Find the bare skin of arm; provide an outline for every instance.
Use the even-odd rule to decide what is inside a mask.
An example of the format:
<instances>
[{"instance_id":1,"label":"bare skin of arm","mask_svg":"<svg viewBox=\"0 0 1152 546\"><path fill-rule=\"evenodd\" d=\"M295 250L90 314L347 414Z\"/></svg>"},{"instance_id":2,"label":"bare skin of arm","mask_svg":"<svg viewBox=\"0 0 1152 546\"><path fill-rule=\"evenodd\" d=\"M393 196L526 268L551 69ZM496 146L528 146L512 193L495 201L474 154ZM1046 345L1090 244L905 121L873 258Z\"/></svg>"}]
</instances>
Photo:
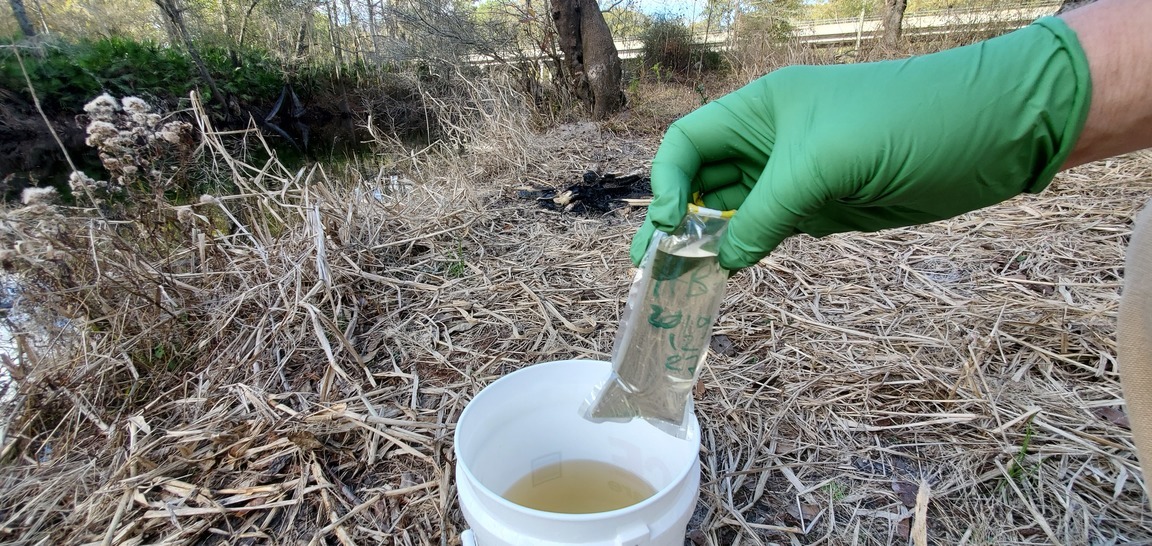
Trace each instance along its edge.
<instances>
[{"instance_id":1,"label":"bare skin of arm","mask_svg":"<svg viewBox=\"0 0 1152 546\"><path fill-rule=\"evenodd\" d=\"M1102 0L1063 15L1067 24L1076 32L1087 57L1092 80L1092 96L1085 128L1064 168L1152 146L1152 42L1148 30L1152 25L1152 0ZM1136 222L1127 253L1124 284L1117 327L1118 369L1136 450L1147 483L1152 474L1152 325L1149 313L1152 309L1152 209L1150 204Z\"/></svg>"},{"instance_id":2,"label":"bare skin of arm","mask_svg":"<svg viewBox=\"0 0 1152 546\"><path fill-rule=\"evenodd\" d=\"M1152 38L1148 31L1152 26L1152 0L1101 0L1060 16L1076 32L1087 58L1092 80L1092 96L1086 125L1071 155L1063 165L1067 168L1152 146Z\"/></svg>"}]
</instances>

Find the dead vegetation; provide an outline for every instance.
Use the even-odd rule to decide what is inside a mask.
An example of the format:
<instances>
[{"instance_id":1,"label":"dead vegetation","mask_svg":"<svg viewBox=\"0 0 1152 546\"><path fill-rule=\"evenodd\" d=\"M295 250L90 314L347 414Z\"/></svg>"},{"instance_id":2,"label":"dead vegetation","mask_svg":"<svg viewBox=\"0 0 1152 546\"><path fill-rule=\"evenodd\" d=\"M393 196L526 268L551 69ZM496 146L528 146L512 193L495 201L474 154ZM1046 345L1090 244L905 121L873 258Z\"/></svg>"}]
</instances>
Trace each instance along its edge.
<instances>
[{"instance_id":1,"label":"dead vegetation","mask_svg":"<svg viewBox=\"0 0 1152 546\"><path fill-rule=\"evenodd\" d=\"M489 382L524 365L566 358L606 359L629 281L627 244L643 212L574 217L526 206L511 195L520 184L571 184L586 170L624 172L645 163L656 147L652 134L615 134L629 119L535 131L529 110L503 92L477 83L470 99L444 105L448 144L405 154L390 146L380 170L337 174L317 165L293 173L275 161L252 166L226 152L219 134L203 126L204 158L236 182L241 192L182 204L155 201L148 214L108 219L92 207L39 204L3 211L4 266L25 285L20 307L35 320L19 321L20 356L5 362L12 379L0 465L0 539L9 544L456 544L464 525L454 499L452 428L466 402ZM689 537L694 544L1122 544L1152 539L1145 492L1126 425L1115 368L1114 323L1129 219L1152 191L1152 155L1144 152L1063 173L1048 192L928 226L822 239L792 238L766 262L733 278L696 399L703 430L703 487Z\"/></svg>"}]
</instances>

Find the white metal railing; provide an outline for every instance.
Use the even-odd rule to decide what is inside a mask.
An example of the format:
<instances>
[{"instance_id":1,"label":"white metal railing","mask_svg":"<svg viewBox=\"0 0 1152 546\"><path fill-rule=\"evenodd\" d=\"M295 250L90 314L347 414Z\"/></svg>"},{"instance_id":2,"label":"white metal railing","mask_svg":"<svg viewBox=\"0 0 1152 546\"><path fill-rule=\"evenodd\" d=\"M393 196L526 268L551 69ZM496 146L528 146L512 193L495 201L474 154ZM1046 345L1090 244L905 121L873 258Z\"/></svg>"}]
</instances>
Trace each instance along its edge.
<instances>
[{"instance_id":1,"label":"white metal railing","mask_svg":"<svg viewBox=\"0 0 1152 546\"><path fill-rule=\"evenodd\" d=\"M906 12L904 22L908 31L922 31L936 27L947 28L955 24L956 20L963 20L966 26L1001 23L1010 20L1016 23L1024 14L1030 18L1045 11L1055 12L1061 4L1061 0L1023 0L1014 4L989 8L960 8ZM858 35L871 39L879 30L882 16L805 20L791 21L797 39L803 42L818 43L831 43L841 41L847 34ZM732 35L730 31L701 32L693 33L692 43L698 45L718 45L723 48L730 45ZM622 58L632 58L638 56L643 47L640 36L619 37L614 40L617 51ZM486 64L494 61L483 55L473 55L471 61L477 64ZM853 25L849 33L841 25ZM538 51L528 57L540 57ZM509 52L509 57L515 57L515 52Z\"/></svg>"},{"instance_id":2,"label":"white metal railing","mask_svg":"<svg viewBox=\"0 0 1152 546\"><path fill-rule=\"evenodd\" d=\"M905 19L943 17L960 19L966 16L974 16L976 20L983 22L995 22L998 17L1008 17L1021 12L1050 9L1054 12L1062 4L1061 0L1021 0L1021 1L994 7L982 7L952 8L906 12ZM861 17L820 19L800 19L789 21L795 29L811 29L817 27L830 27L840 24L861 24ZM724 43L731 37L728 31L703 33L697 32L692 34L692 44L717 44ZM640 40L640 36L627 36L616 39L617 47L629 45ZM862 19L865 24L882 20L883 14L866 16ZM811 33L803 37L814 37Z\"/></svg>"},{"instance_id":3,"label":"white metal railing","mask_svg":"<svg viewBox=\"0 0 1152 546\"><path fill-rule=\"evenodd\" d=\"M924 10L905 12L905 17L922 16L949 16L956 15L1006 12L1044 8L1051 8L1058 9L1062 2L1061 0L1023 0L1018 2L1007 5L990 7L945 8L930 10ZM843 23L859 23L860 17L856 17L829 19L798 19L790 22L795 26L808 26L827 25ZM864 21L882 19L884 14L864 16Z\"/></svg>"}]
</instances>

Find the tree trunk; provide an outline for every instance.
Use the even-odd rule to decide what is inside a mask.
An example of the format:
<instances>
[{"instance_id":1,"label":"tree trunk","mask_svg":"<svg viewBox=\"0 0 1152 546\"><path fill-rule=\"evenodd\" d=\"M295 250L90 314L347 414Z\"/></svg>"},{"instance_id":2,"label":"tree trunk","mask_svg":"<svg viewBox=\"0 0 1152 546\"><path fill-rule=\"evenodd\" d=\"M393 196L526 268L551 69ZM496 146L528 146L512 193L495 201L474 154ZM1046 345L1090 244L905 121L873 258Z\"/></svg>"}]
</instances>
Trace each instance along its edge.
<instances>
[{"instance_id":1,"label":"tree trunk","mask_svg":"<svg viewBox=\"0 0 1152 546\"><path fill-rule=\"evenodd\" d=\"M885 0L886 6L886 11L883 22L883 43L888 46L895 46L900 40L902 32L902 23L907 4L907 0Z\"/></svg>"},{"instance_id":2,"label":"tree trunk","mask_svg":"<svg viewBox=\"0 0 1152 546\"><path fill-rule=\"evenodd\" d=\"M350 0L344 0L344 4L348 20L346 28L352 33L353 57L353 76L359 79L360 64L362 60L363 50L360 37L360 29L353 9Z\"/></svg>"},{"instance_id":3,"label":"tree trunk","mask_svg":"<svg viewBox=\"0 0 1152 546\"><path fill-rule=\"evenodd\" d=\"M226 39L226 47L229 57L234 69L241 66L236 46L234 29L231 22L234 18L226 0L218 0L218 14L220 18L220 23Z\"/></svg>"},{"instance_id":4,"label":"tree trunk","mask_svg":"<svg viewBox=\"0 0 1152 546\"><path fill-rule=\"evenodd\" d=\"M367 10L368 30L370 37L370 47L371 45L370 57L373 64L379 64L380 60L379 33L376 23L377 17L375 7L375 0L369 0L364 4Z\"/></svg>"},{"instance_id":5,"label":"tree trunk","mask_svg":"<svg viewBox=\"0 0 1152 546\"><path fill-rule=\"evenodd\" d=\"M595 0L553 0L552 17L557 30L559 43L564 57L569 84L581 100L591 107L594 119L604 119L624 107L624 95L621 87L622 75L621 63L609 29Z\"/></svg>"},{"instance_id":6,"label":"tree trunk","mask_svg":"<svg viewBox=\"0 0 1152 546\"><path fill-rule=\"evenodd\" d=\"M310 12L304 11L301 16L300 24L296 34L292 50L295 59L302 60L306 58L310 47L311 25L312 20ZM341 68L337 64L337 74Z\"/></svg>"},{"instance_id":7,"label":"tree trunk","mask_svg":"<svg viewBox=\"0 0 1152 546\"><path fill-rule=\"evenodd\" d=\"M197 49L193 43L183 19L183 9L179 4L179 0L153 0L164 15L173 34L186 48L201 77L208 86L211 94L206 103L217 101L223 108L225 113L228 113L228 100L219 90L214 80L211 76Z\"/></svg>"},{"instance_id":8,"label":"tree trunk","mask_svg":"<svg viewBox=\"0 0 1152 546\"><path fill-rule=\"evenodd\" d=\"M329 2L325 2L326 12L327 10L329 36L333 55L336 62L337 77L340 77L341 66L343 63L342 48L338 31L337 22L337 10L334 0ZM308 17L307 12L304 17Z\"/></svg>"},{"instance_id":9,"label":"tree trunk","mask_svg":"<svg viewBox=\"0 0 1152 546\"><path fill-rule=\"evenodd\" d=\"M35 36L36 32L27 17L26 11L22 0L9 0L13 13L19 25L21 30L26 37L30 37Z\"/></svg>"},{"instance_id":10,"label":"tree trunk","mask_svg":"<svg viewBox=\"0 0 1152 546\"><path fill-rule=\"evenodd\" d=\"M253 0L241 20L238 38L237 39L237 47L243 48L247 27L252 13L260 0Z\"/></svg>"}]
</instances>

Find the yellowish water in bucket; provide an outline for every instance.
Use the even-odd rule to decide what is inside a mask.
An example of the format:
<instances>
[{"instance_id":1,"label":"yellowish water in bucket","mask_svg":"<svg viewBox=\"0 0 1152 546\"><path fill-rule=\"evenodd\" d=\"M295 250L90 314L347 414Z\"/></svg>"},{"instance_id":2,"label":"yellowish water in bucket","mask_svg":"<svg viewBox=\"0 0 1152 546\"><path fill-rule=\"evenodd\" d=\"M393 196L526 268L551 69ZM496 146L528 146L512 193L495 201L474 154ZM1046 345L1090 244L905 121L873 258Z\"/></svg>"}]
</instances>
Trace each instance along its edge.
<instances>
[{"instance_id":1,"label":"yellowish water in bucket","mask_svg":"<svg viewBox=\"0 0 1152 546\"><path fill-rule=\"evenodd\" d=\"M576 514L605 512L630 506L655 495L655 489L640 477L622 468L605 462L592 460L567 460L536 468L515 482L502 496L508 500L525 507L548 512Z\"/></svg>"}]
</instances>

